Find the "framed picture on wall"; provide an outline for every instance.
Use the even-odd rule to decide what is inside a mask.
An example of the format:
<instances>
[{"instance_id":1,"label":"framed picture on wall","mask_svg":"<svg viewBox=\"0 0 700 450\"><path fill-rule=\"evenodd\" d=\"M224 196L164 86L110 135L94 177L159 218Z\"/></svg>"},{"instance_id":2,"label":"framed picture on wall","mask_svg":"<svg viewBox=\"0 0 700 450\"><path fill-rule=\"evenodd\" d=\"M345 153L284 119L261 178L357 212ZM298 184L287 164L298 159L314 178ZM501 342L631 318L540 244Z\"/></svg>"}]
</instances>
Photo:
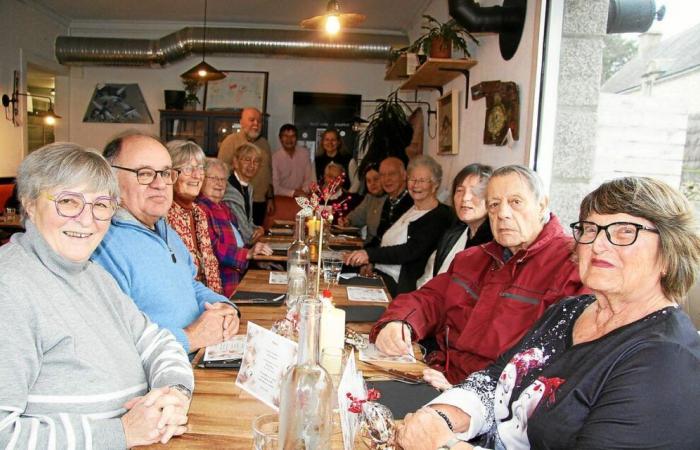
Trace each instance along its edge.
<instances>
[{"instance_id":1,"label":"framed picture on wall","mask_svg":"<svg viewBox=\"0 0 700 450\"><path fill-rule=\"evenodd\" d=\"M264 113L266 112L268 77L268 72L244 71L224 71L226 77L220 80L208 82L205 91L204 109L209 110L233 110L242 109L246 107L254 107Z\"/></svg>"},{"instance_id":2,"label":"framed picture on wall","mask_svg":"<svg viewBox=\"0 0 700 450\"><path fill-rule=\"evenodd\" d=\"M443 155L452 154L458 154L459 150L459 91L453 90L447 93L438 99L437 110L438 148L438 153Z\"/></svg>"},{"instance_id":3,"label":"framed picture on wall","mask_svg":"<svg viewBox=\"0 0 700 450\"><path fill-rule=\"evenodd\" d=\"M83 122L112 123L127 123L144 124L153 123L148 107L145 101L138 84L126 84L107 83L96 85L89 103L83 118Z\"/></svg>"}]
</instances>

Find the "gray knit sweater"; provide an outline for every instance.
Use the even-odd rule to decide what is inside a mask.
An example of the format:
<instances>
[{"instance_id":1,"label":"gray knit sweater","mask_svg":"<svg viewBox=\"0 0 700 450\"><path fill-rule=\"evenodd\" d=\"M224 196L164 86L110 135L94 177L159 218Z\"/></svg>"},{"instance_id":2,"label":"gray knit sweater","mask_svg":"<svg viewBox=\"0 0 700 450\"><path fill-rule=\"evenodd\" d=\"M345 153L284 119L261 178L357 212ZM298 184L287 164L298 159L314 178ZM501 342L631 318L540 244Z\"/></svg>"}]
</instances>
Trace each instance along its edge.
<instances>
[{"instance_id":1,"label":"gray knit sweater","mask_svg":"<svg viewBox=\"0 0 700 450\"><path fill-rule=\"evenodd\" d=\"M121 449L126 447L124 431L120 419L124 402L153 388L178 384L193 388L193 375L186 353L170 333L150 321L120 289L112 277L97 264L69 262L53 251L31 222L27 221L27 233L13 235L11 242L0 248L0 328L2 332L0 343L0 448Z\"/></svg>"}]
</instances>

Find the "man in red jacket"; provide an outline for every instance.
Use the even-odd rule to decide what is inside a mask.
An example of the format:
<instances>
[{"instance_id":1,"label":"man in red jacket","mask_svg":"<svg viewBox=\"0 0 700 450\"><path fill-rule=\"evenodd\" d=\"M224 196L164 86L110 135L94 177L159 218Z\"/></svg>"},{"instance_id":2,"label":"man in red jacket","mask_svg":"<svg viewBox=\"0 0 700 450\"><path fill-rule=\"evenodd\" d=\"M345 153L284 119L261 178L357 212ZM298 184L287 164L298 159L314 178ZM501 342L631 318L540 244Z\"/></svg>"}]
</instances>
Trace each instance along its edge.
<instances>
[{"instance_id":1,"label":"man in red jacket","mask_svg":"<svg viewBox=\"0 0 700 450\"><path fill-rule=\"evenodd\" d=\"M457 254L448 272L438 275L417 291L397 296L372 330L370 337L381 351L391 355L406 354L412 341L435 337L438 348L426 357L426 362L436 370L426 369L423 377L437 388L445 388L493 362L497 356L516 343L543 313L547 307L565 297L583 292L577 266L572 260L573 239L565 234L556 216L548 211L548 200L541 181L535 172L523 166L513 165L496 169L488 183L486 202L494 241L467 249Z\"/></svg>"}]
</instances>

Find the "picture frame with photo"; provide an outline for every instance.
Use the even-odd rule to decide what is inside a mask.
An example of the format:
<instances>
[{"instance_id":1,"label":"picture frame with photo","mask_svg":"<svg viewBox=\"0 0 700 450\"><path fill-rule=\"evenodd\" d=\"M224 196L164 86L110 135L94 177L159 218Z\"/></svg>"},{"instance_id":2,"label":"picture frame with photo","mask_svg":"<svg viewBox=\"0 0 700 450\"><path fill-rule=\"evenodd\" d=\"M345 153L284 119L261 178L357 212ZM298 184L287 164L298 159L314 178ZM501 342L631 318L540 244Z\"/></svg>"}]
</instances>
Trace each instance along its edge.
<instances>
[{"instance_id":1,"label":"picture frame with photo","mask_svg":"<svg viewBox=\"0 0 700 450\"><path fill-rule=\"evenodd\" d=\"M451 90L437 100L437 108L438 154L445 155L455 155L459 153L459 91Z\"/></svg>"},{"instance_id":2,"label":"picture frame with photo","mask_svg":"<svg viewBox=\"0 0 700 450\"><path fill-rule=\"evenodd\" d=\"M231 71L223 70L226 77L220 80L213 81L209 81L205 88L205 96L203 108L206 110L240 110L247 107L254 107L265 114L266 110L268 79L270 73L255 71Z\"/></svg>"}]
</instances>

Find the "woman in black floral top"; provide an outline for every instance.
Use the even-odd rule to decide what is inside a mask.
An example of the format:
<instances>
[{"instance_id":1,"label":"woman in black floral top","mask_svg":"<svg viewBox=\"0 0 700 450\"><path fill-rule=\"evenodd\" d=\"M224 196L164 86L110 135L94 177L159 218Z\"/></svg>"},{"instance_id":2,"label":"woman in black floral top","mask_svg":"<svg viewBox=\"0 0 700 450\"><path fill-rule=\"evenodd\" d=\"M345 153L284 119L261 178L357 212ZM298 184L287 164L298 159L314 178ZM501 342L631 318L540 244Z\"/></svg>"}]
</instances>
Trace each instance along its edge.
<instances>
[{"instance_id":1,"label":"woman in black floral top","mask_svg":"<svg viewBox=\"0 0 700 450\"><path fill-rule=\"evenodd\" d=\"M686 314L678 306L694 282L700 257L700 241L689 204L679 193L662 182L648 178L630 177L606 182L583 200L579 222L572 224L581 279L594 294L566 299L551 307L523 339L488 368L470 375L463 383L447 391L415 413L408 415L397 439L404 449L529 449L615 448L700 449L700 338Z\"/></svg>"}]
</instances>

